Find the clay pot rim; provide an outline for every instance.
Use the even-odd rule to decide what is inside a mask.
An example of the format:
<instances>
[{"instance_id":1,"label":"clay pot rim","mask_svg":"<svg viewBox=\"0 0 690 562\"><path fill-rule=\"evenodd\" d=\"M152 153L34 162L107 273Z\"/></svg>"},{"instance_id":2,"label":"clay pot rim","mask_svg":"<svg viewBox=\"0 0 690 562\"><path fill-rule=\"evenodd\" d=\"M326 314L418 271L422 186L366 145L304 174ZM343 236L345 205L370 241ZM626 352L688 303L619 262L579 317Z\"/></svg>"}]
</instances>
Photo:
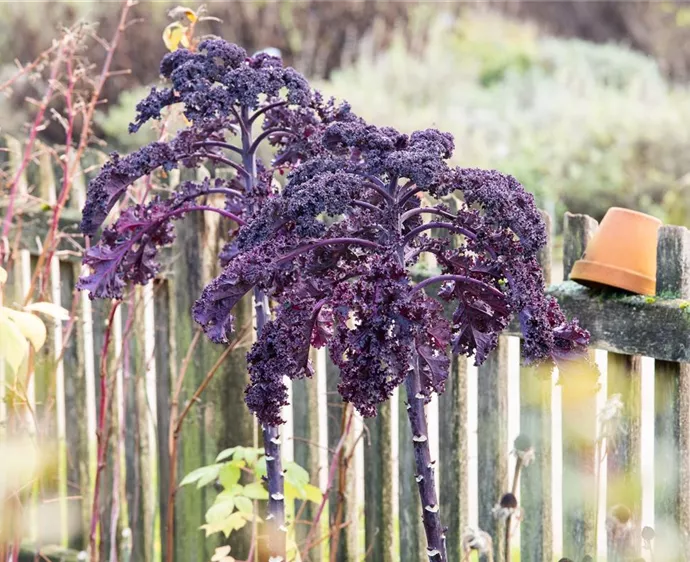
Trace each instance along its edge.
<instances>
[{"instance_id":1,"label":"clay pot rim","mask_svg":"<svg viewBox=\"0 0 690 562\"><path fill-rule=\"evenodd\" d=\"M655 294L656 283L656 279L626 268L617 267L607 264L585 260L577 260L569 277L573 281L589 283L599 286L605 286L625 290L636 294L651 295ZM610 278L614 277L615 284L603 282L602 279Z\"/></svg>"},{"instance_id":2,"label":"clay pot rim","mask_svg":"<svg viewBox=\"0 0 690 562\"><path fill-rule=\"evenodd\" d=\"M663 221L652 215L644 213L640 211L625 208L621 207L610 207L607 211L607 213L614 210L620 212L626 213L626 214L638 216L645 219L648 219L662 226Z\"/></svg>"}]
</instances>

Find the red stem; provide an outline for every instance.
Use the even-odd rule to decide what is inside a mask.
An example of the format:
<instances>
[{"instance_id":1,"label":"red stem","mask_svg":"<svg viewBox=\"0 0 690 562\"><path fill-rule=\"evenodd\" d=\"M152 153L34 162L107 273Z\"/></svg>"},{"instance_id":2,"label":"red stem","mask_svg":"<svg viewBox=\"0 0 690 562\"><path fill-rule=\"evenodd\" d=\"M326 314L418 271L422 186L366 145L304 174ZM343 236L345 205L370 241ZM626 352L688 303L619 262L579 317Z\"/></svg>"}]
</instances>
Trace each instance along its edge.
<instances>
[{"instance_id":1,"label":"red stem","mask_svg":"<svg viewBox=\"0 0 690 562\"><path fill-rule=\"evenodd\" d=\"M48 235L43 243L47 250L47 255L45 262L48 268L53 256L55 249L53 242L56 236L58 225L60 215L69 195L71 185L70 166L70 156L72 145L72 139L74 126L73 95L75 82L72 63L73 51L66 62L68 82L68 88L65 96L67 121L65 145L65 152L63 156L63 179L61 191L53 210L53 214ZM45 288L49 275L47 274L43 276L43 280L40 292L42 294Z\"/></svg>"},{"instance_id":2,"label":"red stem","mask_svg":"<svg viewBox=\"0 0 690 562\"><path fill-rule=\"evenodd\" d=\"M65 168L67 172L63 180L63 188L60 195L61 204L56 204L50 231L43 245L43 249L36 264L29 288L26 293L26 300L25 304L29 302L38 276L43 267L48 253L52 256L59 218L72 186L71 180L80 164L81 157L88 143L94 114L99 101L102 90L109 75L113 57L126 26L127 17L130 7L134 4L134 0L124 0L119 22L109 46L101 72L82 120L82 129L71 169L67 158L65 158ZM8 211L6 219L12 214ZM58 60L63 56L61 51ZM71 120L75 117L70 115Z\"/></svg>"},{"instance_id":3,"label":"red stem","mask_svg":"<svg viewBox=\"0 0 690 562\"><path fill-rule=\"evenodd\" d=\"M354 416L353 412L350 411L347 424L335 448L333 458L330 465L329 470L326 488L323 494L323 497L311 526L310 530L305 541L308 549L312 538L316 530L328 499L328 495L334 481L336 472L340 464L340 453L350 432ZM344 405L347 409L347 404Z\"/></svg>"},{"instance_id":4,"label":"red stem","mask_svg":"<svg viewBox=\"0 0 690 562\"><path fill-rule=\"evenodd\" d=\"M105 462L108 438L105 434L106 422L107 417L106 412L108 403L107 388L107 373L108 351L112 334L115 313L121 301L116 301L112 304L108 319L107 327L104 336L104 340L101 352L100 375L100 397L99 404L100 408L97 432L98 457L94 486L89 542L90 555L92 559L97 560L98 556L96 548L96 535L98 520L99 498L100 481Z\"/></svg>"},{"instance_id":5,"label":"red stem","mask_svg":"<svg viewBox=\"0 0 690 562\"><path fill-rule=\"evenodd\" d=\"M54 86L62 61L64 50L64 41L52 66L50 75L48 81L48 88L42 99L38 112L34 120L29 134L29 138L25 148L22 160L11 181L9 187L10 192L8 205L3 223L1 239L8 236L10 227L14 212L14 206L20 179L30 160L32 155L33 147L38 136L38 132L54 90ZM0 258L2 258L1 249L0 247Z\"/></svg>"}]
</instances>

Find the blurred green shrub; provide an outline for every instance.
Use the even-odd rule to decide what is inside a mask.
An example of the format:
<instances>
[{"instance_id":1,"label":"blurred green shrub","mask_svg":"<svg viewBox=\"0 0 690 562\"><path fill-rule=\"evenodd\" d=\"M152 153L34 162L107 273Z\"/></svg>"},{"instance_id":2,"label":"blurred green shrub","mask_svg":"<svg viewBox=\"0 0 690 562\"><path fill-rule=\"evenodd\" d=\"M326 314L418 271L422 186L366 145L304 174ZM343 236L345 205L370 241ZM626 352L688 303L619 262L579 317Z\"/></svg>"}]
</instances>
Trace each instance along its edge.
<instances>
[{"instance_id":1,"label":"blurred green shrub","mask_svg":"<svg viewBox=\"0 0 690 562\"><path fill-rule=\"evenodd\" d=\"M105 136L114 146L118 150L124 152L130 152L143 144L157 140L158 135L153 127L143 127L134 135L130 135L128 128L130 123L134 121L136 114L136 104L149 93L150 87L140 87L121 92L116 103L110 105L105 112L98 113L95 120Z\"/></svg>"},{"instance_id":2,"label":"blurred green shrub","mask_svg":"<svg viewBox=\"0 0 690 562\"><path fill-rule=\"evenodd\" d=\"M388 50L373 56L363 56L351 67L335 72L330 81L318 84L326 93L350 100L356 112L375 123L393 125L407 132L432 125L455 134L457 163L466 166L492 167L513 174L536 195L541 205L556 211L584 212L600 218L609 206L618 205L645 210L676 224L690 224L690 210L690 93L687 88L669 85L653 59L618 45L597 45L582 41L540 37L533 27L486 12L470 12L457 19L437 17L429 23L428 42L419 52L409 52L401 33Z\"/></svg>"}]
</instances>

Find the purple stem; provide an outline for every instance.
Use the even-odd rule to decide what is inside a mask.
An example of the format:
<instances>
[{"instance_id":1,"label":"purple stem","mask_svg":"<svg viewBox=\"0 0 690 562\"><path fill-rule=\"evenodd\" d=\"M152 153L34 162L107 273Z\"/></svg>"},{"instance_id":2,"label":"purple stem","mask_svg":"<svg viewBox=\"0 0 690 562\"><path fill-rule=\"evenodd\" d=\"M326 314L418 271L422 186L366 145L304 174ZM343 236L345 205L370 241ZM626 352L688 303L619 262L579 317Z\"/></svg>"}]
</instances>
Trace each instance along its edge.
<instances>
[{"instance_id":1,"label":"purple stem","mask_svg":"<svg viewBox=\"0 0 690 562\"><path fill-rule=\"evenodd\" d=\"M260 116L270 110L274 108L282 106L287 105L287 101L280 101L271 103L256 111L254 113L248 121L250 125Z\"/></svg>"},{"instance_id":2,"label":"purple stem","mask_svg":"<svg viewBox=\"0 0 690 562\"><path fill-rule=\"evenodd\" d=\"M462 227L451 224L453 223L441 222L431 222L419 226L410 231L406 236L405 234L404 243L406 244L410 242L415 236L424 231L434 229L436 228L450 230L462 234L468 238L475 239L476 235L475 233Z\"/></svg>"},{"instance_id":3,"label":"purple stem","mask_svg":"<svg viewBox=\"0 0 690 562\"><path fill-rule=\"evenodd\" d=\"M416 480L418 485L422 508L422 516L427 542L427 554L430 562L446 562L447 558L444 531L440 520L439 505L435 488L434 464L431 459L429 443L427 422L424 409L425 398L421 391L421 384L418 363L409 372L405 381L405 385L407 396L407 412L412 433L416 470Z\"/></svg>"},{"instance_id":4,"label":"purple stem","mask_svg":"<svg viewBox=\"0 0 690 562\"><path fill-rule=\"evenodd\" d=\"M481 287L485 290L499 297L504 298L505 294L497 289L479 280L461 275L445 274L428 278L414 286L412 290L413 291L421 290L430 284L447 281L454 281L467 284L473 284Z\"/></svg>"},{"instance_id":5,"label":"purple stem","mask_svg":"<svg viewBox=\"0 0 690 562\"><path fill-rule=\"evenodd\" d=\"M268 546L270 560L277 562L284 562L286 558L286 542L284 480L278 427L267 425L262 428L267 471L266 480L269 494L267 519L268 523ZM252 195L255 189L256 169L256 163L251 134L252 125L247 108L243 106L241 116L236 114L242 133L242 156L244 168L248 173L245 178L245 190L248 195ZM257 325L256 330L258 337L271 316L267 297L260 289L254 287L254 305ZM249 208L250 214L255 209Z\"/></svg>"},{"instance_id":6,"label":"purple stem","mask_svg":"<svg viewBox=\"0 0 690 562\"><path fill-rule=\"evenodd\" d=\"M370 181L366 185L378 193L386 200L391 203L393 203L394 199L388 192L385 186L379 185L382 182L371 182L372 177L366 176Z\"/></svg>"},{"instance_id":7,"label":"purple stem","mask_svg":"<svg viewBox=\"0 0 690 562\"><path fill-rule=\"evenodd\" d=\"M413 209L406 212L401 215L400 222L403 223L410 218L422 214L433 214L437 215L453 220L455 220L457 217L450 212L445 210L431 207L419 207Z\"/></svg>"},{"instance_id":8,"label":"purple stem","mask_svg":"<svg viewBox=\"0 0 690 562\"><path fill-rule=\"evenodd\" d=\"M198 157L202 158L206 158L210 160L222 163L234 169L239 173L244 175L245 177L249 176L249 171L240 165L228 159L216 154L206 152L208 153L194 153L185 157L189 158Z\"/></svg>"},{"instance_id":9,"label":"purple stem","mask_svg":"<svg viewBox=\"0 0 690 562\"><path fill-rule=\"evenodd\" d=\"M402 193L398 200L398 205L401 206L410 198L416 194L424 190L424 187L415 186L407 191Z\"/></svg>"},{"instance_id":10,"label":"purple stem","mask_svg":"<svg viewBox=\"0 0 690 562\"><path fill-rule=\"evenodd\" d=\"M239 154L242 154L242 151L238 147L226 142L220 141L203 141L201 142L194 143L194 148L207 147L217 147L222 148L233 151Z\"/></svg>"},{"instance_id":11,"label":"purple stem","mask_svg":"<svg viewBox=\"0 0 690 562\"><path fill-rule=\"evenodd\" d=\"M296 136L295 133L289 130L280 128L271 128L266 130L255 139L249 150L250 154L254 154L258 148L261 142L268 137L273 134L281 134L285 135Z\"/></svg>"},{"instance_id":12,"label":"purple stem","mask_svg":"<svg viewBox=\"0 0 690 562\"><path fill-rule=\"evenodd\" d=\"M214 194L223 194L229 196L238 197L243 198L244 197L243 193L237 190L229 188L223 188L217 187L215 188L211 188L207 190L202 191L199 195Z\"/></svg>"},{"instance_id":13,"label":"purple stem","mask_svg":"<svg viewBox=\"0 0 690 562\"><path fill-rule=\"evenodd\" d=\"M380 208L374 205L364 201L358 200L353 200L352 203L355 207L356 206L372 211L381 212Z\"/></svg>"},{"instance_id":14,"label":"purple stem","mask_svg":"<svg viewBox=\"0 0 690 562\"><path fill-rule=\"evenodd\" d=\"M220 208L211 206L203 205L199 205L176 210L166 215L166 217L170 217L192 211L207 211L214 212L237 223L242 226L246 224L246 222L238 216L230 212Z\"/></svg>"},{"instance_id":15,"label":"purple stem","mask_svg":"<svg viewBox=\"0 0 690 562\"><path fill-rule=\"evenodd\" d=\"M360 246L380 249L383 247L379 244L365 239L353 238L331 238L333 239L320 240L301 246L291 252L280 258L279 257L278 263L283 263L289 261L295 257L312 250L318 247L335 244L358 245Z\"/></svg>"}]
</instances>

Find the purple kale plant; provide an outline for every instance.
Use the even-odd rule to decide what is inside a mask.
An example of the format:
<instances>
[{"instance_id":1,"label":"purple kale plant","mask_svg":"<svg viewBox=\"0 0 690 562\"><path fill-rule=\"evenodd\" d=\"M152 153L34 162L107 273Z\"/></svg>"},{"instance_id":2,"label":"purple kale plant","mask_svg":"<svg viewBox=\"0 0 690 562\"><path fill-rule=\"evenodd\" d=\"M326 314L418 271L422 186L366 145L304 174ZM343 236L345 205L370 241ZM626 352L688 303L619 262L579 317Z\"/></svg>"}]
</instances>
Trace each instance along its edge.
<instances>
[{"instance_id":1,"label":"purple kale plant","mask_svg":"<svg viewBox=\"0 0 690 562\"><path fill-rule=\"evenodd\" d=\"M191 313L212 341L226 345L233 331L232 307L246 295L254 295L258 337L248 356L250 379L245 402L262 424L268 465L269 517L273 524L269 547L273 561L285 558L283 489L278 430L288 393L282 378L310 377L309 348L326 346L341 375L339 393L365 416L372 416L398 385L405 385L429 560L446 561L444 531L440 521L424 407L433 393L442 393L449 369L449 352L473 356L480 364L496 346L500 332L517 316L525 338L525 360L552 363L564 368L585 357L588 333L567 320L554 300L546 296L536 255L547 237L533 199L514 178L495 172L450 167L453 137L432 129L405 135L393 129L372 127L350 113L348 106L322 100L298 73L266 54L248 58L243 49L219 40L202 41L198 52L180 50L164 57L160 73L170 81L170 88L153 90L139 105L133 132L171 105L180 104L190 125L169 142L153 143L124 158L115 155L90 184L81 230L94 236L130 185L143 176L177 167L193 168L207 162L232 170L231 176L181 184L177 190L122 210L83 259L92 269L79 283L96 298L121 298L128 283L147 283L158 271L157 252L174 239L174 221L193 211L219 213L239 225L219 257L224 271L203 290ZM417 266L423 254L433 255L439 272L418 282ZM267 163L256 156L263 142L272 145L275 156ZM274 177L289 172L283 190L275 189ZM221 207L209 204L211 194L225 196Z\"/></svg>"},{"instance_id":2,"label":"purple kale plant","mask_svg":"<svg viewBox=\"0 0 690 562\"><path fill-rule=\"evenodd\" d=\"M528 362L547 362L565 369L586 358L587 333L574 321L567 321L554 299L544 294L544 282L536 254L546 241L545 227L533 199L515 179L497 172L451 167L448 162L454 147L451 135L431 129L406 135L391 128L377 128L355 118L328 124L312 138L314 155L292 170L280 195L267 201L239 233L224 271L205 288L192 313L212 341L226 343L232 328L232 307L244 294L257 289L279 304L248 356L251 382L246 392L246 403L264 425L274 427L283 422L279 413L288 400L283 375L293 379L310 376L309 348L325 346L340 371L339 392L365 416L372 416L398 385L405 386L429 560L435 562L446 561L444 529L440 521L424 406L433 393L442 393L449 370L449 352L473 356L480 365L496 346L501 332L515 316L524 334L524 359ZM439 272L416 282L416 266L424 253L434 256Z\"/></svg>"},{"instance_id":3,"label":"purple kale plant","mask_svg":"<svg viewBox=\"0 0 690 562\"><path fill-rule=\"evenodd\" d=\"M347 105L337 105L311 90L305 78L291 68L283 66L280 59L264 54L250 56L240 47L218 39L207 39L200 44L197 52L178 50L163 57L160 70L170 87L152 90L137 106L137 118L130 128L133 133L148 121L161 119L165 108L178 105L190 124L169 141L151 143L124 157L114 154L89 185L81 226L82 233L94 237L132 185L142 177L179 168L196 168L204 164L226 169L226 176L182 183L173 191L163 191L146 201L123 208L113 222L105 227L97 243L87 251L83 260L92 272L80 279L79 287L90 292L91 298L122 298L128 285L146 283L159 273L159 249L174 242L174 222L192 212L217 213L242 227L266 206L273 209L276 196L275 179L301 162L318 156L321 147L318 131L327 124L355 119ZM265 416L261 416L268 469L269 507L269 550L274 561L285 558L285 513L278 427ZM248 282L255 302L258 335L265 344L282 336L269 321L270 315L265 290L274 288L258 283L261 272L247 268L241 280L225 278L225 303L235 302L249 291L243 289ZM232 325L209 317L204 323L212 340L226 342ZM222 263L231 259L236 250L232 242L237 232L237 227L229 235L230 241L219 257ZM263 145L270 145L273 156L267 163L257 156ZM219 206L210 203L219 197L224 202Z\"/></svg>"}]
</instances>

